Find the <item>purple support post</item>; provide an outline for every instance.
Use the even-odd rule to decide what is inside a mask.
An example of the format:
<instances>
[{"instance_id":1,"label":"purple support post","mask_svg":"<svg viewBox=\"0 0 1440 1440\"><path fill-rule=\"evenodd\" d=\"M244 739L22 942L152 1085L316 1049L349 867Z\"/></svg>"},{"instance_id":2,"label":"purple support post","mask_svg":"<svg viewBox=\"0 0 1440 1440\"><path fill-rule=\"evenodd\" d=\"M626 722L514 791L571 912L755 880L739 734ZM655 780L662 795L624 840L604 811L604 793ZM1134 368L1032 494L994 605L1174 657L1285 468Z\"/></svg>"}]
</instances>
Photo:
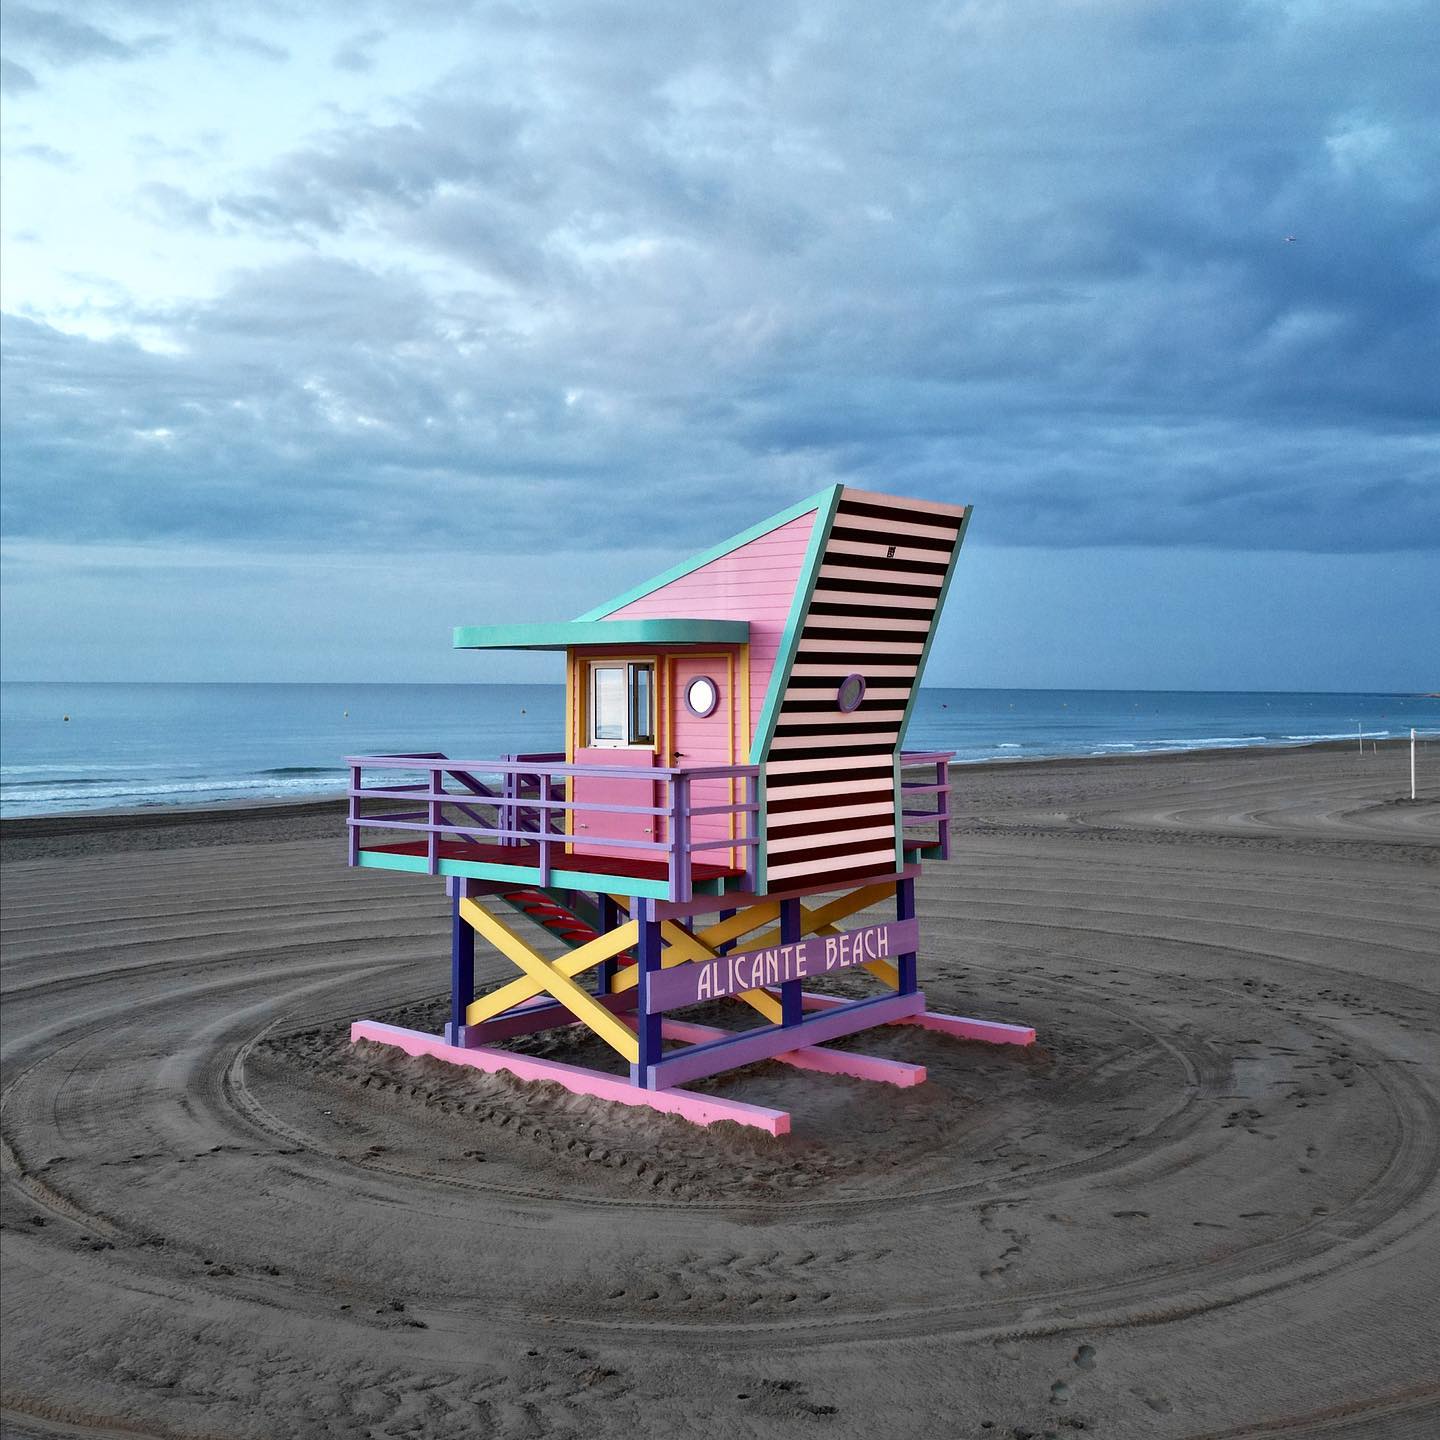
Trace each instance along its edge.
<instances>
[{"instance_id":1,"label":"purple support post","mask_svg":"<svg viewBox=\"0 0 1440 1440\"><path fill-rule=\"evenodd\" d=\"M799 942L802 938L801 911L801 901L797 898L780 901L780 938L782 946ZM783 983L780 987L782 1015L782 1025L787 1027L799 1024L803 1017L802 982L798 979Z\"/></svg>"},{"instance_id":2,"label":"purple support post","mask_svg":"<svg viewBox=\"0 0 1440 1440\"><path fill-rule=\"evenodd\" d=\"M462 1044L467 1010L475 995L474 971L475 967L475 932L461 916L460 903L466 892L466 880L454 876L446 881L452 904L452 974L451 1017L446 1029L446 1042L453 1045Z\"/></svg>"},{"instance_id":3,"label":"purple support post","mask_svg":"<svg viewBox=\"0 0 1440 1440\"><path fill-rule=\"evenodd\" d=\"M918 989L917 953L912 951L898 956L897 963L899 978L897 994L914 994ZM897 920L906 921L914 919L916 915L913 878L904 878L897 883L896 892Z\"/></svg>"},{"instance_id":4,"label":"purple support post","mask_svg":"<svg viewBox=\"0 0 1440 1440\"><path fill-rule=\"evenodd\" d=\"M717 954L727 955L732 952L737 942L733 939L721 943L717 949ZM719 910L718 920L723 923L731 918L737 913L734 908Z\"/></svg>"},{"instance_id":5,"label":"purple support post","mask_svg":"<svg viewBox=\"0 0 1440 1440\"><path fill-rule=\"evenodd\" d=\"M662 1013L650 1013L650 977L661 969L661 927L655 916L655 901L637 896L632 903L631 915L639 922L636 1022L639 1047L638 1063L632 1069L632 1083L645 1088L654 1088L650 1068L660 1061L662 1054Z\"/></svg>"},{"instance_id":6,"label":"purple support post","mask_svg":"<svg viewBox=\"0 0 1440 1440\"><path fill-rule=\"evenodd\" d=\"M599 922L599 932L605 935L618 926L617 906L609 894L600 894L598 898ZM607 995L617 967L615 956L600 962L596 970L595 991L596 995Z\"/></svg>"}]
</instances>

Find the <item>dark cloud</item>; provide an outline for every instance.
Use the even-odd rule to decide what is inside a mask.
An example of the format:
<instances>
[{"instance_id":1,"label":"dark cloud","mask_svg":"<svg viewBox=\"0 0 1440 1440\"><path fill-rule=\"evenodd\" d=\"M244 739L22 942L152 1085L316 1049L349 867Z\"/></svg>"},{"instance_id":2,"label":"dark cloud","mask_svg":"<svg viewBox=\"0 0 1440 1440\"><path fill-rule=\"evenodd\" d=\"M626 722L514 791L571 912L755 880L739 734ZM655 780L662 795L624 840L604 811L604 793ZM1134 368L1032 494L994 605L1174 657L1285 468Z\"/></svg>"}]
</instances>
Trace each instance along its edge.
<instances>
[{"instance_id":1,"label":"dark cloud","mask_svg":"<svg viewBox=\"0 0 1440 1440\"><path fill-rule=\"evenodd\" d=\"M13 97L33 91L38 88L38 83L32 71L24 66L5 58L0 58L0 93Z\"/></svg>"},{"instance_id":2,"label":"dark cloud","mask_svg":"<svg viewBox=\"0 0 1440 1440\"><path fill-rule=\"evenodd\" d=\"M1440 545L1440 225L1440 110L1423 56L1429 20L1420 8L1217 4L940 6L927 13L760 4L686 12L644 3L542 15L520 7L477 14L439 81L382 122L345 120L250 175L221 175L205 194L151 182L134 202L163 224L305 248L310 256L246 273L212 301L114 313L117 324L172 337L175 353L78 338L21 318L6 323L6 524L11 533L51 537L247 537L281 545L422 545L430 534L477 545L627 544L665 525L680 544L836 481L976 502L984 534L1006 543L1378 551Z\"/></svg>"},{"instance_id":3,"label":"dark cloud","mask_svg":"<svg viewBox=\"0 0 1440 1440\"><path fill-rule=\"evenodd\" d=\"M133 211L162 225L195 229L211 229L212 208L209 203L176 186L162 182L146 182L137 188L131 207Z\"/></svg>"},{"instance_id":4,"label":"dark cloud","mask_svg":"<svg viewBox=\"0 0 1440 1440\"><path fill-rule=\"evenodd\" d=\"M259 59L276 63L286 63L292 58L289 48L273 43L257 35L206 23L199 26L199 34L206 44L214 49L227 50Z\"/></svg>"},{"instance_id":5,"label":"dark cloud","mask_svg":"<svg viewBox=\"0 0 1440 1440\"><path fill-rule=\"evenodd\" d=\"M130 144L133 155L142 163L175 161L204 163L222 154L227 142L223 132L208 128L186 137L198 143L178 143L174 140L164 140L148 131L132 135Z\"/></svg>"},{"instance_id":6,"label":"dark cloud","mask_svg":"<svg viewBox=\"0 0 1440 1440\"><path fill-rule=\"evenodd\" d=\"M375 61L373 50L384 37L384 31L370 30L353 36L336 49L331 61L335 68L356 73L365 73L373 70Z\"/></svg>"},{"instance_id":7,"label":"dark cloud","mask_svg":"<svg viewBox=\"0 0 1440 1440\"><path fill-rule=\"evenodd\" d=\"M17 145L6 149L6 153L25 157L59 169L70 170L75 169L76 157L71 153L46 144L37 142Z\"/></svg>"},{"instance_id":8,"label":"dark cloud","mask_svg":"<svg viewBox=\"0 0 1440 1440\"><path fill-rule=\"evenodd\" d=\"M8 47L17 48L25 57L36 57L54 66L67 66L96 61L129 61L164 47L163 36L147 35L133 41L125 41L107 31L62 11L43 9L26 5L10 4L5 11L4 39Z\"/></svg>"},{"instance_id":9,"label":"dark cloud","mask_svg":"<svg viewBox=\"0 0 1440 1440\"><path fill-rule=\"evenodd\" d=\"M266 232L301 235L319 231L335 233L365 221L368 213L385 220L413 212L451 192L473 193L474 187L486 184L505 194L525 184L514 154L523 117L503 107L472 103L459 115L448 116L455 124L435 123L435 119L400 124L351 126L326 138L322 143L297 150L266 172L255 189L234 191L219 198L219 208L234 219Z\"/></svg>"}]
</instances>

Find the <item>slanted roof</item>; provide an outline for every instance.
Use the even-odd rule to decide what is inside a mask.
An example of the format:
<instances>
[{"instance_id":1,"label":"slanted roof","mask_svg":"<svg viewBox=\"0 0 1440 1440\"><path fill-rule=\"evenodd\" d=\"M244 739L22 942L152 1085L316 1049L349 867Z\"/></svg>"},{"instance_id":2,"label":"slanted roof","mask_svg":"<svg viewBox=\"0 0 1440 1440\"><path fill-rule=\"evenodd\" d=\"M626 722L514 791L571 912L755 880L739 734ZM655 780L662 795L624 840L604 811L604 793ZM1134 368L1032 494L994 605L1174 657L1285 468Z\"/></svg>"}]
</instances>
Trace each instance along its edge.
<instances>
[{"instance_id":1,"label":"slanted roof","mask_svg":"<svg viewBox=\"0 0 1440 1440\"><path fill-rule=\"evenodd\" d=\"M708 549L690 557L670 569L595 607L577 618L581 621L594 621L620 610L727 556L802 516L833 507L842 486L833 485L777 513Z\"/></svg>"},{"instance_id":2,"label":"slanted roof","mask_svg":"<svg viewBox=\"0 0 1440 1440\"><path fill-rule=\"evenodd\" d=\"M749 625L747 689L749 699L750 763L758 763L765 751L776 710L798 645L800 623L818 574L824 544L843 486L832 485L583 614L581 622L625 623L661 619L674 614L707 615L721 621L740 620Z\"/></svg>"},{"instance_id":3,"label":"slanted roof","mask_svg":"<svg viewBox=\"0 0 1440 1440\"><path fill-rule=\"evenodd\" d=\"M652 619L596 620L498 626L455 626L453 648L492 649L565 650L572 647L619 646L704 643L737 644L748 642L750 627L746 620L662 618Z\"/></svg>"}]
</instances>

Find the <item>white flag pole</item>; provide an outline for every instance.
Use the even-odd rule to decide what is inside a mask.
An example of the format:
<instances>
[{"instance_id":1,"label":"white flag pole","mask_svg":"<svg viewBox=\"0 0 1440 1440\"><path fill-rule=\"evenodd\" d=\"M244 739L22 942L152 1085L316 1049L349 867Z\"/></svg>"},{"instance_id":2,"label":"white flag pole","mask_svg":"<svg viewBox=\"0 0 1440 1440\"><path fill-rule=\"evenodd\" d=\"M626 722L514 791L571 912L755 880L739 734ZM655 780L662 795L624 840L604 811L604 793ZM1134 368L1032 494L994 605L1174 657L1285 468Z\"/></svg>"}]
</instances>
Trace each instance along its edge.
<instances>
[{"instance_id":1,"label":"white flag pole","mask_svg":"<svg viewBox=\"0 0 1440 1440\"><path fill-rule=\"evenodd\" d=\"M1411 798L1412 802L1417 799L1416 784L1416 731L1413 726L1411 730L1410 762Z\"/></svg>"}]
</instances>

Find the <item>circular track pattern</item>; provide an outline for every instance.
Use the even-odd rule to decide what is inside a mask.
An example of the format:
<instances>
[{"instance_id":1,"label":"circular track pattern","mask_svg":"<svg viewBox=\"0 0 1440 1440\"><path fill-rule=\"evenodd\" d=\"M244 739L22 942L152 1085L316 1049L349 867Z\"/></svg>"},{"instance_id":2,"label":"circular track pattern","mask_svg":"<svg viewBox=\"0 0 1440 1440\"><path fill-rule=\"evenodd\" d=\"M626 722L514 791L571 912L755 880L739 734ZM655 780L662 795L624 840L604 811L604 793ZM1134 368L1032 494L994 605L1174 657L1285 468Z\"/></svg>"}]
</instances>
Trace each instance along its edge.
<instances>
[{"instance_id":1,"label":"circular track pattern","mask_svg":"<svg viewBox=\"0 0 1440 1440\"><path fill-rule=\"evenodd\" d=\"M344 872L324 838L207 846L200 826L181 848L14 860L6 866L4 1152L5 1434L303 1435L688 1433L699 1415L748 1435L918 1433L942 1410L954 1435L1431 1435L1440 1407L1420 1357L1434 1351L1440 1116L1437 847L1423 824L1350 835L1258 793L1276 771L1238 758L1176 767L1059 767L966 772L955 864L928 868L919 888L930 1006L1036 1024L1042 1041L1031 1051L963 1043L901 1026L857 1038L855 1047L925 1063L929 1082L908 1092L762 1065L712 1085L794 1113L788 1140L673 1121L347 1042L355 1015L433 1026L443 1006L444 908L430 882ZM1289 756L1289 794L1352 796L1343 756ZM573 1031L527 1041L538 1052L603 1065L606 1057Z\"/></svg>"}]
</instances>

